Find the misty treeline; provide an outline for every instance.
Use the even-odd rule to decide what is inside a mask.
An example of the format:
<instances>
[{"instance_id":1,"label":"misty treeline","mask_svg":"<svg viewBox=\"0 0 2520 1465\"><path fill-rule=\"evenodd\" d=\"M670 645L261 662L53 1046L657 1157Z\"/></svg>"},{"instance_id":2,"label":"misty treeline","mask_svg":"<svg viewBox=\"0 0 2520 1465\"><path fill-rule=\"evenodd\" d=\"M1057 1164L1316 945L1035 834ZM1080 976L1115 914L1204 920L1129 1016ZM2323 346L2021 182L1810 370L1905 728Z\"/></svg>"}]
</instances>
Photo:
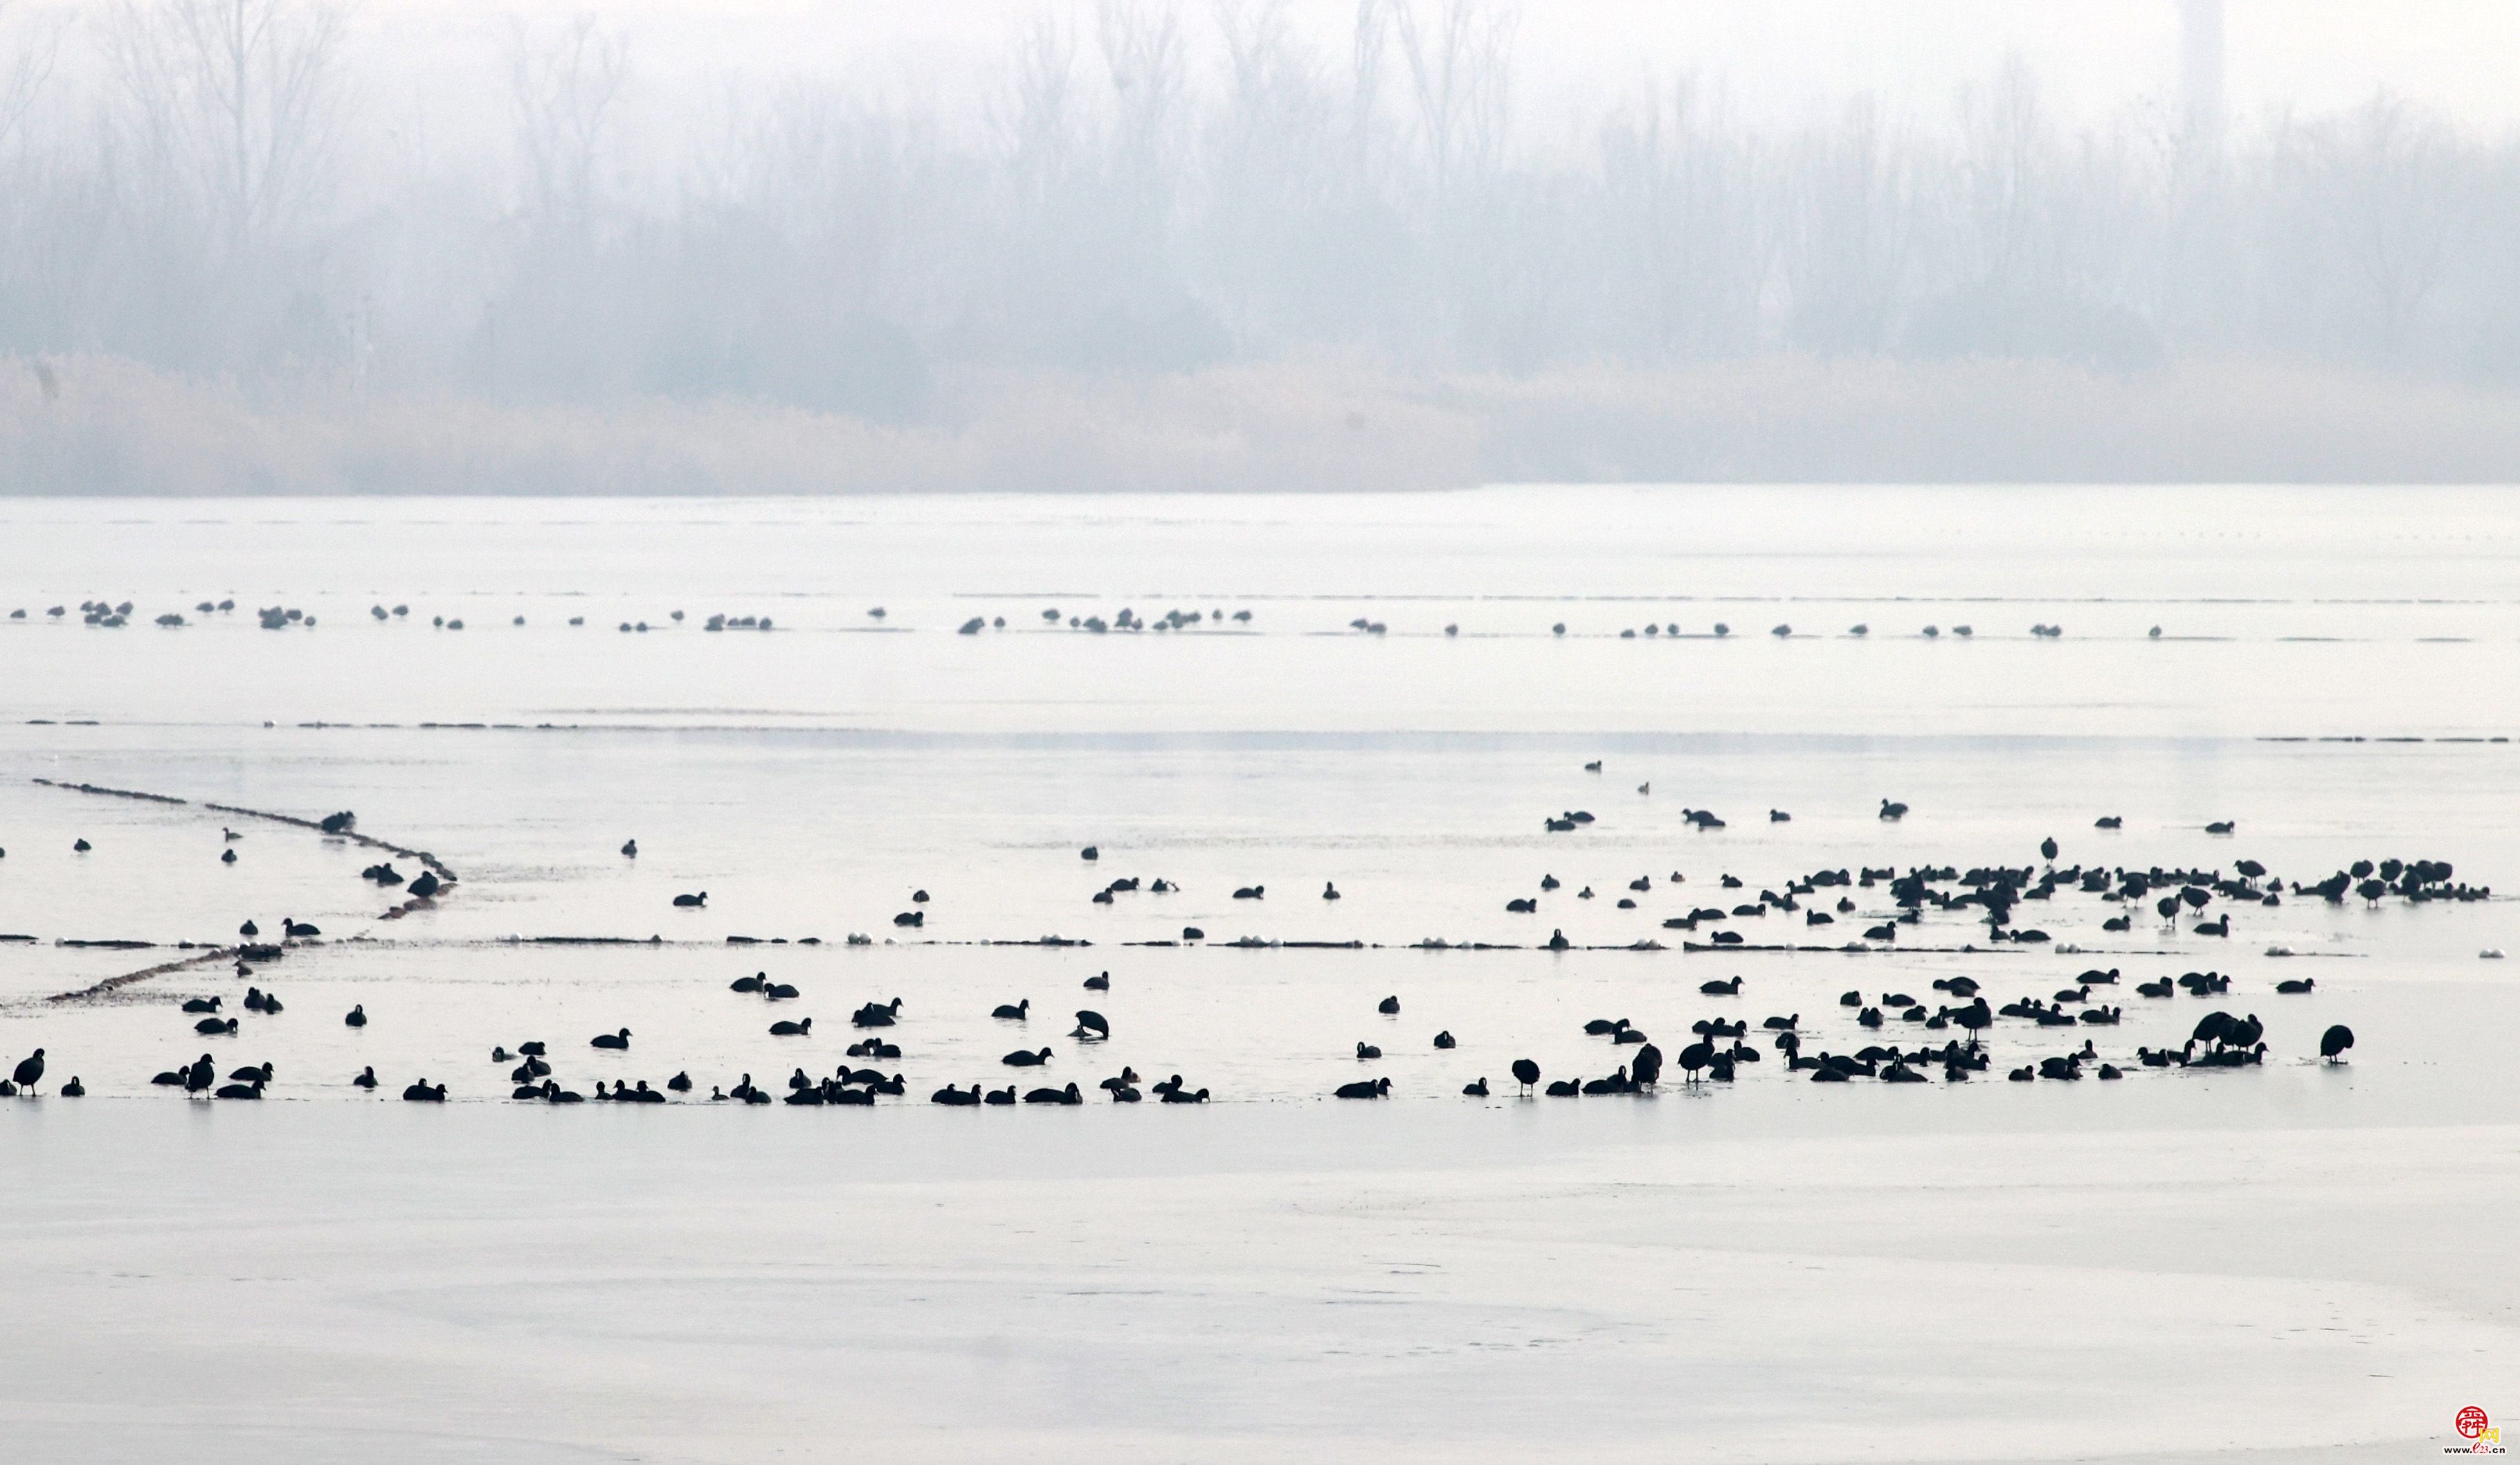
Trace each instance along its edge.
<instances>
[{"instance_id":1,"label":"misty treeline","mask_svg":"<svg viewBox=\"0 0 2520 1465\"><path fill-rule=\"evenodd\" d=\"M1797 126L1744 126L1718 86L1684 73L1599 95L1587 115L1534 114L1516 89L1517 12L1496 0L1363 0L1339 42L1301 34L1274 0L1115 0L1043 13L1008 36L975 107L946 106L916 82L847 85L805 72L668 98L647 78L639 35L594 16L508 27L488 124L447 132L393 102L389 60L354 48L346 12L313 0L123 0L68 25L0 12L0 347L31 368L0 400L62 402L82 374L112 383L112 414L180 389L193 410L255 412L273 465L238 471L248 482L355 481L357 470L296 463L307 424L362 412L388 458L471 422L472 462L505 454L556 479L623 421L677 421L754 445L679 473L794 487L814 471L769 460L861 453L907 484L1094 480L1093 450L1067 478L1040 465L1042 440L1161 436L1148 475L1238 485L1309 473L1329 483L1492 476L1862 476L1875 451L1883 476L2040 472L2000 452L1938 471L1827 404L1914 428L1938 412L2002 445L2056 392L2174 409L2200 442L2220 430L2187 399L2208 361L2260 433L2286 415L2331 422L2356 382L2406 393L2499 394L2520 359L2520 151L2387 95L2338 114L2255 119L2226 140L2192 136L2168 97L2091 127L2061 121L2017 63L1962 88L1942 115L1896 115L1862 98ZM21 473L121 482L158 472L87 436L20 453ZM1319 432L1372 442L1346 473L1305 447L1204 474L1257 434ZM2114 460L2077 473L2178 476L2177 464ZM444 469L379 469L385 486L442 483ZM1823 462L1792 444L1837 432Z\"/></svg>"}]
</instances>

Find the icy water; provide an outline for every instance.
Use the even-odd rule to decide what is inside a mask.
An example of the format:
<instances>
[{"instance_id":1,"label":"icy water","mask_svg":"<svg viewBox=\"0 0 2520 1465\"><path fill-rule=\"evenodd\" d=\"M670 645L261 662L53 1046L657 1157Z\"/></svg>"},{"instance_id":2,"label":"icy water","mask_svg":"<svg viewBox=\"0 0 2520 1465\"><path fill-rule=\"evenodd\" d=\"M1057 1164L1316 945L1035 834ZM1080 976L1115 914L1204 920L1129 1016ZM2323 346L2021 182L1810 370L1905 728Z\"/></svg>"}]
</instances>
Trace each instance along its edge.
<instances>
[{"instance_id":1,"label":"icy water","mask_svg":"<svg viewBox=\"0 0 2520 1465\"><path fill-rule=\"evenodd\" d=\"M749 1459L863 1448L908 1459L1497 1458L1605 1445L1683 1459L2401 1457L2433 1452L2461 1405L2520 1408L2520 1277L2496 1242L2520 1192L2511 991L2507 902L2236 905L2226 938L2075 893L2019 912L2053 940L1998 946L1957 912L1868 943L1888 892L1727 923L1745 950L1663 924L1825 868L2045 864L2228 869L2244 857L2305 883L2365 857L2450 860L2463 882L2520 888L2520 502L2487 489L1508 489L1418 497L487 502L0 500L0 1051L48 1050L42 1099L0 1102L14 1203L0 1226L0 1420L51 1458ZM2050 994L2087 969L2120 969L2118 1027L1998 1026L1969 1083L1814 1085L1771 1055L1728 1085L1520 1101L1508 1065L1596 1078L1631 1058L1582 1024L1625 1017L1676 1053L1698 1019L1798 1015L1807 1052L1945 1039L1839 1006L1967 975L1996 1002ZM869 1109L516 1105L492 1045L547 1040L562 1081L784 1079L843 1064L852 1008L898 996L905 1097ZM410 914L358 873L385 851L209 803L309 819L355 809L359 834L433 855L459 882ZM2265 1020L2265 1066L2181 1073L2134 1063L2221 1006ZM189 1102L149 1079L208 1050L221 1070L272 1063L264 1104ZM940 1110L933 1087L1075 1082L1085 1109ZM292 917L322 929L245 980L205 950ZM1206 1107L1105 1104L1094 1084L1124 1066L1211 1090ZM2007 1084L2003 1071L2090 1040L2126 1080ZM2232 976L2228 996L2138 999L2136 982L2208 968ZM217 994L241 1032L201 1038L179 1001ZM776 1006L726 988L755 971L801 989ZM417 1076L449 1085L443 1111L393 1100ZM2330 1023L2355 1029L2350 1065L2316 1061ZM1340 1104L1334 1086L1379 1076L1388 1103ZM237 1012L248 981L284 998L278 1017ZM1066 1036L1081 1007L1110 1019L1105 1044ZM80 623L95 600L134 607L120 628Z\"/></svg>"}]
</instances>

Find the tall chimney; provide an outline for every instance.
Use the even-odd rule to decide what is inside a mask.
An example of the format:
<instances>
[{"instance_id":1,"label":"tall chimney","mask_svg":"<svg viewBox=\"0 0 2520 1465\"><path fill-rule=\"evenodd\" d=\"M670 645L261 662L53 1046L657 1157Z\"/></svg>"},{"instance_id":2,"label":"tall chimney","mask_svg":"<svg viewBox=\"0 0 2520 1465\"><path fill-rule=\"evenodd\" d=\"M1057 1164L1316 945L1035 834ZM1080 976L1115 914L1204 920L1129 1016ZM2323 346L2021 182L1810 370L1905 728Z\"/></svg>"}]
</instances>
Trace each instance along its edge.
<instances>
[{"instance_id":1,"label":"tall chimney","mask_svg":"<svg viewBox=\"0 0 2520 1465\"><path fill-rule=\"evenodd\" d=\"M2227 123L2224 0L2181 0L2182 27L2182 94L2184 131L2187 141L2211 152L2219 152L2224 144Z\"/></svg>"}]
</instances>

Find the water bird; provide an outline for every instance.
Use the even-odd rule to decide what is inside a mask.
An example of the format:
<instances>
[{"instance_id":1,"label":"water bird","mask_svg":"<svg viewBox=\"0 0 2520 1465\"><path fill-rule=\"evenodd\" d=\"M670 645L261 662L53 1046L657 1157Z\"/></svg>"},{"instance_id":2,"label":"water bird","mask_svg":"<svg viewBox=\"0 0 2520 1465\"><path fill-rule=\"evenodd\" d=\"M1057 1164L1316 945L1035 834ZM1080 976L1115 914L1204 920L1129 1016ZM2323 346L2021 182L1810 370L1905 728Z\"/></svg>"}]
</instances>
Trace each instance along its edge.
<instances>
[{"instance_id":1,"label":"water bird","mask_svg":"<svg viewBox=\"0 0 2520 1465\"><path fill-rule=\"evenodd\" d=\"M15 1066L12 1076L16 1084L31 1093L45 1071L45 1049L38 1047L27 1058L21 1061Z\"/></svg>"},{"instance_id":2,"label":"water bird","mask_svg":"<svg viewBox=\"0 0 2520 1465\"><path fill-rule=\"evenodd\" d=\"M214 1091L213 1098L221 1100L261 1100L264 1082L257 1078L247 1081L233 1081L220 1086Z\"/></svg>"},{"instance_id":3,"label":"water bird","mask_svg":"<svg viewBox=\"0 0 2520 1465\"><path fill-rule=\"evenodd\" d=\"M1232 899L1262 899L1265 894L1265 887L1259 886L1238 888L1233 892Z\"/></svg>"},{"instance_id":4,"label":"water bird","mask_svg":"<svg viewBox=\"0 0 2520 1465\"><path fill-rule=\"evenodd\" d=\"M80 1077L75 1075L58 1089L58 1096L66 1098L83 1097L86 1091Z\"/></svg>"},{"instance_id":5,"label":"water bird","mask_svg":"<svg viewBox=\"0 0 2520 1465\"><path fill-rule=\"evenodd\" d=\"M1025 1093L1023 1100L1027 1104L1080 1105L1083 1101L1078 1087L1073 1081L1060 1088L1036 1088Z\"/></svg>"},{"instance_id":6,"label":"water bird","mask_svg":"<svg viewBox=\"0 0 2520 1465\"><path fill-rule=\"evenodd\" d=\"M85 838L79 838L74 842L73 850L82 853L91 851L93 847Z\"/></svg>"},{"instance_id":7,"label":"water bird","mask_svg":"<svg viewBox=\"0 0 2520 1465\"><path fill-rule=\"evenodd\" d=\"M976 1082L968 1089L960 1089L949 1083L931 1094L931 1103L959 1107L976 1107L982 1105L981 1088Z\"/></svg>"},{"instance_id":8,"label":"water bird","mask_svg":"<svg viewBox=\"0 0 2520 1465\"><path fill-rule=\"evenodd\" d=\"M630 1043L631 1031L624 1027L615 1033L597 1034L591 1041L590 1046L603 1049L626 1050Z\"/></svg>"},{"instance_id":9,"label":"water bird","mask_svg":"<svg viewBox=\"0 0 2520 1465\"><path fill-rule=\"evenodd\" d=\"M620 852L624 857L636 858L639 854L637 840L633 838L625 842L620 847Z\"/></svg>"},{"instance_id":10,"label":"water bird","mask_svg":"<svg viewBox=\"0 0 2520 1465\"><path fill-rule=\"evenodd\" d=\"M1025 998L1014 1004L1000 1004L993 1010L992 1017L1001 1020L1025 1021L1028 1017L1029 998Z\"/></svg>"},{"instance_id":11,"label":"water bird","mask_svg":"<svg viewBox=\"0 0 2520 1465\"><path fill-rule=\"evenodd\" d=\"M1004 1055L1001 1060L1003 1065L1014 1067L1031 1067L1044 1065L1050 1061L1053 1055L1052 1049L1045 1047L1038 1050L1016 1050Z\"/></svg>"},{"instance_id":12,"label":"water bird","mask_svg":"<svg viewBox=\"0 0 2520 1465\"><path fill-rule=\"evenodd\" d=\"M1354 1081L1340 1085L1334 1092L1335 1097L1343 1099L1371 1099L1387 1097L1391 1082L1386 1076L1374 1079Z\"/></svg>"},{"instance_id":13,"label":"water bird","mask_svg":"<svg viewBox=\"0 0 2520 1465\"><path fill-rule=\"evenodd\" d=\"M1107 970L1085 980L1083 984L1086 989L1095 990L1107 990L1109 986L1109 975Z\"/></svg>"},{"instance_id":14,"label":"water bird","mask_svg":"<svg viewBox=\"0 0 2520 1465\"><path fill-rule=\"evenodd\" d=\"M2098 818L2094 824L2094 828L2105 830L2117 830L2122 828L2122 816L2110 815Z\"/></svg>"},{"instance_id":15,"label":"water bird","mask_svg":"<svg viewBox=\"0 0 2520 1465\"><path fill-rule=\"evenodd\" d=\"M1881 800L1877 817L1884 821L1898 821L1909 811L1909 805L1903 802L1894 801L1885 798Z\"/></svg>"},{"instance_id":16,"label":"water bird","mask_svg":"<svg viewBox=\"0 0 2520 1465\"><path fill-rule=\"evenodd\" d=\"M1486 1098L1490 1093L1487 1081L1483 1076L1464 1086L1462 1093L1465 1096Z\"/></svg>"},{"instance_id":17,"label":"water bird","mask_svg":"<svg viewBox=\"0 0 2520 1465\"><path fill-rule=\"evenodd\" d=\"M1531 1059L1516 1059L1511 1067L1511 1071L1518 1083L1526 1091L1539 1083L1541 1076L1541 1070Z\"/></svg>"},{"instance_id":18,"label":"water bird","mask_svg":"<svg viewBox=\"0 0 2520 1465\"><path fill-rule=\"evenodd\" d=\"M2230 835L2235 831L2236 821L2224 820L2210 823L2204 827L2204 831L2210 835Z\"/></svg>"},{"instance_id":19,"label":"water bird","mask_svg":"<svg viewBox=\"0 0 2520 1465\"><path fill-rule=\"evenodd\" d=\"M285 917L283 924L283 936L288 939L304 939L316 937L321 935L320 929L311 923L298 922L292 917Z\"/></svg>"},{"instance_id":20,"label":"water bird","mask_svg":"<svg viewBox=\"0 0 2520 1465\"><path fill-rule=\"evenodd\" d=\"M1769 821L1773 823L1791 822L1792 816L1789 812L1772 807L1769 811Z\"/></svg>"},{"instance_id":21,"label":"water bird","mask_svg":"<svg viewBox=\"0 0 2520 1465\"><path fill-rule=\"evenodd\" d=\"M674 906L680 908L696 908L704 907L708 893L703 891L696 893L686 893L676 894L671 901Z\"/></svg>"},{"instance_id":22,"label":"water bird","mask_svg":"<svg viewBox=\"0 0 2520 1465\"><path fill-rule=\"evenodd\" d=\"M1737 975L1727 980L1702 983L1700 988L1701 994L1712 995L1739 995L1743 979Z\"/></svg>"},{"instance_id":23,"label":"water bird","mask_svg":"<svg viewBox=\"0 0 2520 1465\"><path fill-rule=\"evenodd\" d=\"M235 1035L239 1030L239 1021L235 1019L220 1020L214 1019L204 1019L195 1025L196 1032L204 1035Z\"/></svg>"},{"instance_id":24,"label":"water bird","mask_svg":"<svg viewBox=\"0 0 2520 1465\"><path fill-rule=\"evenodd\" d=\"M238 856L234 848L227 848L222 851L220 858L222 863L231 865L238 862Z\"/></svg>"},{"instance_id":25,"label":"water bird","mask_svg":"<svg viewBox=\"0 0 2520 1465\"><path fill-rule=\"evenodd\" d=\"M1395 1015L1399 1013L1400 1007L1399 999L1394 995L1390 995L1381 1000L1377 1007L1378 1013L1385 1015Z\"/></svg>"},{"instance_id":26,"label":"water bird","mask_svg":"<svg viewBox=\"0 0 2520 1465\"><path fill-rule=\"evenodd\" d=\"M1433 1046L1438 1049L1453 1049L1457 1044L1453 1035L1448 1030L1439 1031L1434 1037Z\"/></svg>"},{"instance_id":27,"label":"water bird","mask_svg":"<svg viewBox=\"0 0 2520 1465\"><path fill-rule=\"evenodd\" d=\"M181 1009L186 1014L201 1014L213 1013L218 1010L222 1000L219 996L214 995L206 998L199 997L184 1000Z\"/></svg>"},{"instance_id":28,"label":"water bird","mask_svg":"<svg viewBox=\"0 0 2520 1465\"><path fill-rule=\"evenodd\" d=\"M1335 900L1342 898L1340 893L1335 888L1334 884L1327 881L1321 897L1326 900Z\"/></svg>"},{"instance_id":29,"label":"water bird","mask_svg":"<svg viewBox=\"0 0 2520 1465\"><path fill-rule=\"evenodd\" d=\"M2274 990L2280 994L2304 994L2312 992L2314 988L2315 979L2301 979L2278 982Z\"/></svg>"},{"instance_id":30,"label":"water bird","mask_svg":"<svg viewBox=\"0 0 2520 1465\"><path fill-rule=\"evenodd\" d=\"M753 976L739 978L730 984L730 990L741 993L755 994L763 991L766 982L766 973L757 973Z\"/></svg>"},{"instance_id":31,"label":"water bird","mask_svg":"<svg viewBox=\"0 0 2520 1465\"><path fill-rule=\"evenodd\" d=\"M1091 1010L1076 1010L1076 1027L1068 1035L1072 1037L1094 1040L1107 1039L1109 1035L1109 1021L1098 1012Z\"/></svg>"},{"instance_id":32,"label":"water bird","mask_svg":"<svg viewBox=\"0 0 2520 1465\"><path fill-rule=\"evenodd\" d=\"M2321 1057L2330 1064L2342 1063L2342 1054L2355 1045L2355 1036L2351 1029L2341 1024L2332 1026L2325 1030L2320 1039L2319 1050Z\"/></svg>"},{"instance_id":33,"label":"water bird","mask_svg":"<svg viewBox=\"0 0 2520 1465\"><path fill-rule=\"evenodd\" d=\"M445 1084L431 1085L424 1077L407 1087L402 1094L404 1101L443 1103L446 1097L447 1089Z\"/></svg>"},{"instance_id":34,"label":"water bird","mask_svg":"<svg viewBox=\"0 0 2520 1465\"><path fill-rule=\"evenodd\" d=\"M668 1080L666 1087L674 1092L690 1092L694 1086L694 1082L686 1071L678 1071L674 1077Z\"/></svg>"},{"instance_id":35,"label":"water bird","mask_svg":"<svg viewBox=\"0 0 2520 1465\"><path fill-rule=\"evenodd\" d=\"M771 1035L809 1035L812 1019L808 1017L797 1021L789 1021L782 1020L771 1025L768 1030Z\"/></svg>"},{"instance_id":36,"label":"water bird","mask_svg":"<svg viewBox=\"0 0 2520 1465\"><path fill-rule=\"evenodd\" d=\"M372 1066L363 1069L362 1073L351 1080L352 1085L371 1090L378 1086L378 1080Z\"/></svg>"}]
</instances>

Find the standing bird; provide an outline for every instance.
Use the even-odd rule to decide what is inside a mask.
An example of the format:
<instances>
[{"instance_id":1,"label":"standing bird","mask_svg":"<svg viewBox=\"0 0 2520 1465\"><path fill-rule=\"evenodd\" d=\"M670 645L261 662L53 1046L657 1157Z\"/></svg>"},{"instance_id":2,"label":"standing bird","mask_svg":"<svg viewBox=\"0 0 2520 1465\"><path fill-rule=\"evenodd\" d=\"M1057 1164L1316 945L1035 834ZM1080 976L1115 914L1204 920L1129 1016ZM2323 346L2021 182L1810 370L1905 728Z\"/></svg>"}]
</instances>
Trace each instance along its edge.
<instances>
[{"instance_id":1,"label":"standing bird","mask_svg":"<svg viewBox=\"0 0 2520 1465\"><path fill-rule=\"evenodd\" d=\"M1515 1060L1511 1067L1511 1071L1518 1083L1527 1091L1538 1083L1541 1077L1541 1071L1534 1061L1525 1058Z\"/></svg>"},{"instance_id":2,"label":"standing bird","mask_svg":"<svg viewBox=\"0 0 2520 1465\"><path fill-rule=\"evenodd\" d=\"M2050 837L2043 840L2039 849L2044 859L2052 861L2057 857L2059 850L2058 843Z\"/></svg>"},{"instance_id":3,"label":"standing bird","mask_svg":"<svg viewBox=\"0 0 2520 1465\"><path fill-rule=\"evenodd\" d=\"M45 1050L37 1047L29 1057L20 1062L15 1068L13 1078L18 1085L31 1094L36 1083L40 1080L45 1069Z\"/></svg>"},{"instance_id":4,"label":"standing bird","mask_svg":"<svg viewBox=\"0 0 2520 1465\"><path fill-rule=\"evenodd\" d=\"M2319 1046L2320 1056L2330 1064L2343 1063L2342 1054L2355 1045L2355 1035L2350 1028L2340 1024L2332 1026L2323 1032Z\"/></svg>"}]
</instances>

